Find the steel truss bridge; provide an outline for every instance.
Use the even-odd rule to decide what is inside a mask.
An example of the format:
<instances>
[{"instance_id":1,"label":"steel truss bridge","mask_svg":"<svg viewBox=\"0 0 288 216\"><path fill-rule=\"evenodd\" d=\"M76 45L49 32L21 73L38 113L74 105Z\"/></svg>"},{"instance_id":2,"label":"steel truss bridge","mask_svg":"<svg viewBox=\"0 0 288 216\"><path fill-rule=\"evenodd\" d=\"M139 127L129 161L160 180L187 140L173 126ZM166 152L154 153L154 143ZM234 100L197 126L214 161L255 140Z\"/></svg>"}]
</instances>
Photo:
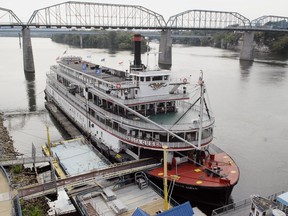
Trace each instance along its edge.
<instances>
[{"instance_id":1,"label":"steel truss bridge","mask_svg":"<svg viewBox=\"0 0 288 216\"><path fill-rule=\"evenodd\" d=\"M34 11L27 23L22 22L10 9L0 8L0 28L24 27L49 28L71 28L98 29L111 29L134 30L142 29L143 30L218 30L241 31L280 31L284 32L288 31L288 17L274 16L263 16L252 21L237 12L211 11L207 10L188 10L170 17L167 22L160 13L158 13L141 6L135 5L109 4L70 1L39 9Z\"/></svg>"}]
</instances>

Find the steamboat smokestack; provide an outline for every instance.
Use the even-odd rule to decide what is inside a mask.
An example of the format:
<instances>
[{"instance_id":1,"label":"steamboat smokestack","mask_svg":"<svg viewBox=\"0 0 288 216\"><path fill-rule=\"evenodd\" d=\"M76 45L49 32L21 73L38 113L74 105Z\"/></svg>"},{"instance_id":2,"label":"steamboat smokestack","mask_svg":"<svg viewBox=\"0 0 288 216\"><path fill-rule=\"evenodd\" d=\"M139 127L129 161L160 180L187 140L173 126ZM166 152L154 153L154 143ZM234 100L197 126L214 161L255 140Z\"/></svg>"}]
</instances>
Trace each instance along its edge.
<instances>
[{"instance_id":1,"label":"steamboat smokestack","mask_svg":"<svg viewBox=\"0 0 288 216\"><path fill-rule=\"evenodd\" d=\"M139 68L141 68L142 63L141 62L141 42L142 38L140 34L135 34L133 38L134 44L134 67Z\"/></svg>"}]
</instances>

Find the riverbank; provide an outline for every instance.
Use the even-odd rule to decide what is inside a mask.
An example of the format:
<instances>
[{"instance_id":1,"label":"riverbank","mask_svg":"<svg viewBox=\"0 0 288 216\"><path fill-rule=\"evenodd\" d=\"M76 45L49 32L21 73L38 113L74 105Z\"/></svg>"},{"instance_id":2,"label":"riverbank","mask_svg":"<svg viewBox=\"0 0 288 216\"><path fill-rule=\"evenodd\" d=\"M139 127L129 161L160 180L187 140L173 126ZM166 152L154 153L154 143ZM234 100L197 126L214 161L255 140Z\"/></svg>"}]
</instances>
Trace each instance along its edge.
<instances>
[{"instance_id":1,"label":"riverbank","mask_svg":"<svg viewBox=\"0 0 288 216\"><path fill-rule=\"evenodd\" d=\"M9 132L8 131L4 125L4 121L3 114L0 114L0 153L2 160L4 156L5 157L15 157L17 153L17 152L14 147L12 137L9 136Z\"/></svg>"},{"instance_id":2,"label":"riverbank","mask_svg":"<svg viewBox=\"0 0 288 216\"><path fill-rule=\"evenodd\" d=\"M17 189L17 188L37 183L36 174L30 169L25 169L23 165L16 165L5 169L10 177L10 185L11 189ZM2 113L0 113L0 156L1 160L8 158L14 158L19 154L13 145L14 142L7 129L4 125L5 120ZM20 200L23 215L44 215L49 209L47 202L47 200L44 196L39 198L28 200Z\"/></svg>"}]
</instances>

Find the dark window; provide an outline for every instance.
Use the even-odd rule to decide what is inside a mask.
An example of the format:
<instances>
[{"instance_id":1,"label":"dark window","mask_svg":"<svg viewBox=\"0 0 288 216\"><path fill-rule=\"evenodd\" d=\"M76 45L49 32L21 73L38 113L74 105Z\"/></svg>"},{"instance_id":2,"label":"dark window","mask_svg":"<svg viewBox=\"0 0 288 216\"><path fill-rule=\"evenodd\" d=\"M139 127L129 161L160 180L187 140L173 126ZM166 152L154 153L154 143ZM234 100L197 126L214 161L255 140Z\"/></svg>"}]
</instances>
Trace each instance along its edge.
<instances>
[{"instance_id":1,"label":"dark window","mask_svg":"<svg viewBox=\"0 0 288 216\"><path fill-rule=\"evenodd\" d=\"M140 81L143 82L144 81L144 77L140 77Z\"/></svg>"},{"instance_id":2,"label":"dark window","mask_svg":"<svg viewBox=\"0 0 288 216\"><path fill-rule=\"evenodd\" d=\"M151 81L151 77L146 77L146 82Z\"/></svg>"},{"instance_id":3,"label":"dark window","mask_svg":"<svg viewBox=\"0 0 288 216\"><path fill-rule=\"evenodd\" d=\"M154 76L156 77L152 77L153 82L154 81L157 81L162 80L162 76Z\"/></svg>"}]
</instances>

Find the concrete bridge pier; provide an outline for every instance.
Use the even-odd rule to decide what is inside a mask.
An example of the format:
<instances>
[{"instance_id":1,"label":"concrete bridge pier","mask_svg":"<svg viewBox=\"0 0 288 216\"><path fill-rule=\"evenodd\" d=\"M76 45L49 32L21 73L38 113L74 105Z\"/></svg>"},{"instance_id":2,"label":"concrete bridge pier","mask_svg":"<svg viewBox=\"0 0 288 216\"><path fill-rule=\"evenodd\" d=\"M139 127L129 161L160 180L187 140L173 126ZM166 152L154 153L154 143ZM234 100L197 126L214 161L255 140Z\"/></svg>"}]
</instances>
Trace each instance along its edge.
<instances>
[{"instance_id":1,"label":"concrete bridge pier","mask_svg":"<svg viewBox=\"0 0 288 216\"><path fill-rule=\"evenodd\" d=\"M34 61L33 54L31 39L30 33L30 29L27 27L23 27L22 31L22 35L23 51L23 58L24 68L24 72L31 73L35 73Z\"/></svg>"},{"instance_id":2,"label":"concrete bridge pier","mask_svg":"<svg viewBox=\"0 0 288 216\"><path fill-rule=\"evenodd\" d=\"M83 36L81 35L79 35L80 45L81 50L83 47Z\"/></svg>"},{"instance_id":3,"label":"concrete bridge pier","mask_svg":"<svg viewBox=\"0 0 288 216\"><path fill-rule=\"evenodd\" d=\"M252 31L249 32L245 32L244 34L242 48L240 54L240 60L254 61L254 32Z\"/></svg>"},{"instance_id":4,"label":"concrete bridge pier","mask_svg":"<svg viewBox=\"0 0 288 216\"><path fill-rule=\"evenodd\" d=\"M159 51L158 64L161 69L170 69L172 65L172 44L171 31L169 30L162 30L161 33L161 35L159 47Z\"/></svg>"}]
</instances>

